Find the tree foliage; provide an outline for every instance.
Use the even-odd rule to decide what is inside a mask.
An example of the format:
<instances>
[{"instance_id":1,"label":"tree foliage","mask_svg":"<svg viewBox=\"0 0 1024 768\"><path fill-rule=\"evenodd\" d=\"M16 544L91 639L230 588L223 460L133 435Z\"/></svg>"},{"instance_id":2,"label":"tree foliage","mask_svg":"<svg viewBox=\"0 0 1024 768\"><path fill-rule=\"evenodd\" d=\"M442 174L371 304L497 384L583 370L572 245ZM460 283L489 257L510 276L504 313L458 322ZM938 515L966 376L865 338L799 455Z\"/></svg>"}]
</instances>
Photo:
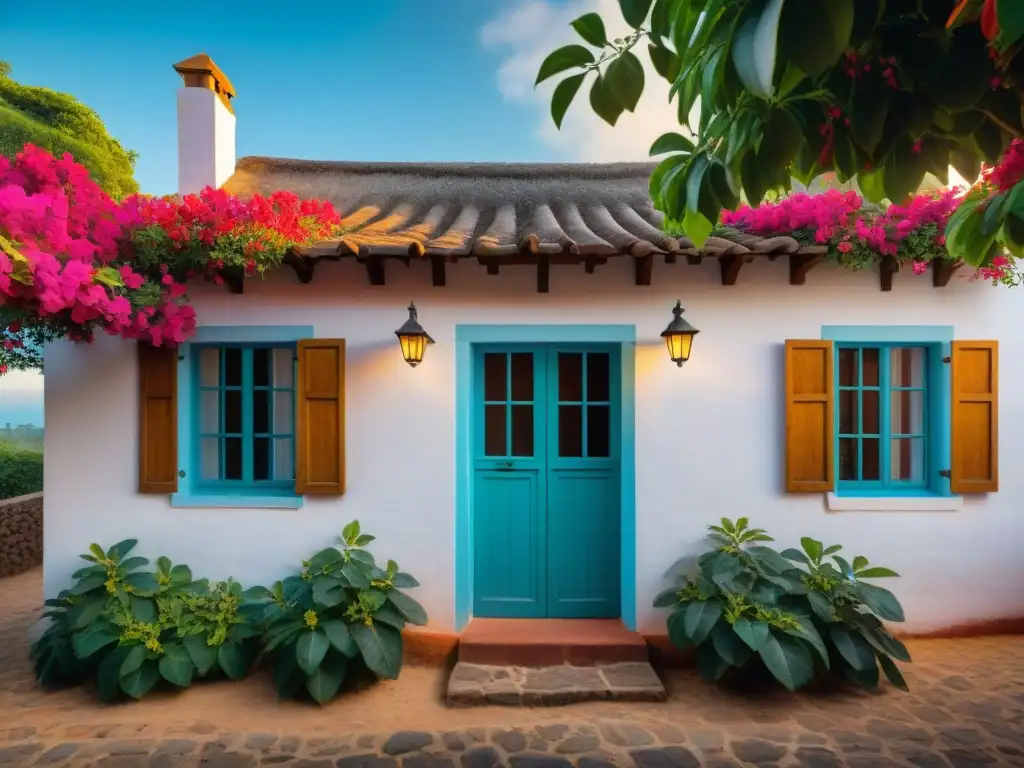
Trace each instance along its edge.
<instances>
[{"instance_id":1,"label":"tree foliage","mask_svg":"<svg viewBox=\"0 0 1024 768\"><path fill-rule=\"evenodd\" d=\"M7 62L0 61L0 155L13 159L27 143L43 148L57 157L70 152L77 162L85 166L103 189L117 200L139 191L134 177L135 153L124 149L120 143L109 135L103 123L95 112L68 95L45 88L21 85L10 77L11 67Z\"/></svg>"},{"instance_id":2,"label":"tree foliage","mask_svg":"<svg viewBox=\"0 0 1024 768\"><path fill-rule=\"evenodd\" d=\"M1024 56L1019 55L1024 34L1024 3L1013 0L634 0L618 0L622 15L633 31L623 38L608 41L603 18L591 12L571 23L583 42L554 50L542 64L536 83L566 73L552 95L552 116L558 126L588 77L590 109L611 125L637 105L646 84L637 51L645 48L656 72L669 82L681 130L664 134L652 145L651 154L665 157L651 175L650 192L655 205L699 244L709 235L722 210L736 209L743 198L755 207L771 190L789 190L792 177L806 183L823 173L835 172L842 182L855 177L869 200L903 203L930 172L947 184L950 165L971 182L979 177L982 163L996 164L1016 139L1024 139ZM1007 246L1015 256L1024 253L1024 189L1017 181L1007 189L981 184L962 214L951 219L946 237L952 254L975 264L987 263ZM990 206L998 190L1004 197Z\"/></svg>"}]
</instances>

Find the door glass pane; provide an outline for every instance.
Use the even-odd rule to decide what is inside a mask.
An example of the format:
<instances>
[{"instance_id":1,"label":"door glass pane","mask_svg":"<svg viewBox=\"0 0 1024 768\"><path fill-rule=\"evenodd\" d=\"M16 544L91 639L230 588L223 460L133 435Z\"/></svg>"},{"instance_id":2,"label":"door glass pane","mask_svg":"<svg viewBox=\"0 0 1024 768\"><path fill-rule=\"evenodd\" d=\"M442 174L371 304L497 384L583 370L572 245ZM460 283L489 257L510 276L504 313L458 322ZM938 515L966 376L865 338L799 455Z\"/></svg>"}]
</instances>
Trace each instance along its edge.
<instances>
[{"instance_id":1,"label":"door glass pane","mask_svg":"<svg viewBox=\"0 0 1024 768\"><path fill-rule=\"evenodd\" d=\"M841 434L857 434L859 431L857 411L858 395L857 390L840 390L839 395L839 430Z\"/></svg>"},{"instance_id":2,"label":"door glass pane","mask_svg":"<svg viewBox=\"0 0 1024 768\"><path fill-rule=\"evenodd\" d=\"M506 401L507 367L507 356L503 353L489 353L484 356L484 396L486 401Z\"/></svg>"},{"instance_id":3,"label":"door glass pane","mask_svg":"<svg viewBox=\"0 0 1024 768\"><path fill-rule=\"evenodd\" d=\"M242 431L242 392L239 390L229 390L224 393L224 416L225 432L232 434L240 434Z\"/></svg>"},{"instance_id":4,"label":"door glass pane","mask_svg":"<svg viewBox=\"0 0 1024 768\"><path fill-rule=\"evenodd\" d=\"M839 382L840 386L857 386L859 382L858 378L857 363L858 353L856 349L844 348L839 349Z\"/></svg>"},{"instance_id":5,"label":"door glass pane","mask_svg":"<svg viewBox=\"0 0 1024 768\"><path fill-rule=\"evenodd\" d=\"M610 456L610 407L606 405L588 405L587 410L587 456L595 458L606 458Z\"/></svg>"},{"instance_id":6,"label":"door glass pane","mask_svg":"<svg viewBox=\"0 0 1024 768\"><path fill-rule=\"evenodd\" d=\"M202 348L199 356L200 374L200 384L203 386L218 386L220 379L220 350L215 348Z\"/></svg>"},{"instance_id":7,"label":"door glass pane","mask_svg":"<svg viewBox=\"0 0 1024 768\"><path fill-rule=\"evenodd\" d=\"M891 393L891 434L896 435L922 435L924 431L924 392L919 390L896 390Z\"/></svg>"},{"instance_id":8,"label":"door glass pane","mask_svg":"<svg viewBox=\"0 0 1024 768\"><path fill-rule=\"evenodd\" d=\"M274 440L274 466L273 479L278 480L294 480L294 457L293 440L290 438L279 438Z\"/></svg>"},{"instance_id":9,"label":"door glass pane","mask_svg":"<svg viewBox=\"0 0 1024 768\"><path fill-rule=\"evenodd\" d=\"M606 353L590 353L587 357L587 402L610 402L610 355Z\"/></svg>"},{"instance_id":10,"label":"door glass pane","mask_svg":"<svg viewBox=\"0 0 1024 768\"><path fill-rule=\"evenodd\" d=\"M558 396L560 402L583 402L583 355L579 353L558 353Z\"/></svg>"},{"instance_id":11,"label":"door glass pane","mask_svg":"<svg viewBox=\"0 0 1024 768\"><path fill-rule=\"evenodd\" d=\"M485 456L505 456L507 449L506 405L486 405L485 410L484 430Z\"/></svg>"},{"instance_id":12,"label":"door glass pane","mask_svg":"<svg viewBox=\"0 0 1024 768\"><path fill-rule=\"evenodd\" d=\"M268 434L270 427L270 394L269 390L255 390L253 393L253 430L255 434Z\"/></svg>"},{"instance_id":13,"label":"door glass pane","mask_svg":"<svg viewBox=\"0 0 1024 768\"><path fill-rule=\"evenodd\" d=\"M217 438L202 438L200 442L200 477L204 480L216 480L220 478L220 440Z\"/></svg>"},{"instance_id":14,"label":"door glass pane","mask_svg":"<svg viewBox=\"0 0 1024 768\"><path fill-rule=\"evenodd\" d=\"M862 475L860 479L867 481L876 480L880 480L880 442L878 438L864 438L862 441Z\"/></svg>"},{"instance_id":15,"label":"door glass pane","mask_svg":"<svg viewBox=\"0 0 1024 768\"><path fill-rule=\"evenodd\" d=\"M858 440L855 438L841 438L839 441L839 468L840 480L858 480Z\"/></svg>"},{"instance_id":16,"label":"door glass pane","mask_svg":"<svg viewBox=\"0 0 1024 768\"><path fill-rule=\"evenodd\" d=\"M266 480L270 479L271 458L270 455L271 439L264 437L258 437L254 439L253 451L253 480Z\"/></svg>"},{"instance_id":17,"label":"door glass pane","mask_svg":"<svg viewBox=\"0 0 1024 768\"><path fill-rule=\"evenodd\" d=\"M861 405L862 411L861 420L861 433L867 435L879 435L880 417L879 407L880 399L878 390L863 390L861 393Z\"/></svg>"},{"instance_id":18,"label":"door glass pane","mask_svg":"<svg viewBox=\"0 0 1024 768\"><path fill-rule=\"evenodd\" d=\"M924 438L919 436L914 438L902 438L892 440L890 462L891 479L895 481L922 481L924 477Z\"/></svg>"},{"instance_id":19,"label":"door glass pane","mask_svg":"<svg viewBox=\"0 0 1024 768\"><path fill-rule=\"evenodd\" d=\"M564 457L582 457L583 453L582 424L582 405L560 405L558 410L559 414L558 434L559 456Z\"/></svg>"},{"instance_id":20,"label":"door glass pane","mask_svg":"<svg viewBox=\"0 0 1024 768\"><path fill-rule=\"evenodd\" d=\"M200 394L200 432L207 434L217 434L220 430L220 392L217 390L203 390Z\"/></svg>"},{"instance_id":21,"label":"door glass pane","mask_svg":"<svg viewBox=\"0 0 1024 768\"><path fill-rule=\"evenodd\" d=\"M923 388L925 371L925 349L920 347L914 348L894 348L890 350L890 379L892 387L900 387Z\"/></svg>"},{"instance_id":22,"label":"door glass pane","mask_svg":"<svg viewBox=\"0 0 1024 768\"><path fill-rule=\"evenodd\" d=\"M271 381L270 374L270 349L258 348L253 350L253 384L256 386L269 386Z\"/></svg>"},{"instance_id":23,"label":"door glass pane","mask_svg":"<svg viewBox=\"0 0 1024 768\"><path fill-rule=\"evenodd\" d=\"M861 361L862 367L862 380L861 384L864 386L879 386L879 348L864 348L862 351Z\"/></svg>"},{"instance_id":24,"label":"door glass pane","mask_svg":"<svg viewBox=\"0 0 1024 768\"><path fill-rule=\"evenodd\" d=\"M228 386L241 386L242 380L242 350L237 348L228 348L223 350L225 377L225 384Z\"/></svg>"},{"instance_id":25,"label":"door glass pane","mask_svg":"<svg viewBox=\"0 0 1024 768\"><path fill-rule=\"evenodd\" d=\"M530 457L534 455L534 422L532 405L512 405L511 409L512 425L512 445L511 456Z\"/></svg>"},{"instance_id":26,"label":"door glass pane","mask_svg":"<svg viewBox=\"0 0 1024 768\"><path fill-rule=\"evenodd\" d=\"M532 401L534 384L533 353L516 353L511 355L511 400L516 401Z\"/></svg>"},{"instance_id":27,"label":"door glass pane","mask_svg":"<svg viewBox=\"0 0 1024 768\"><path fill-rule=\"evenodd\" d=\"M290 349L273 349L273 386L278 387L292 388L293 382L294 352Z\"/></svg>"},{"instance_id":28,"label":"door glass pane","mask_svg":"<svg viewBox=\"0 0 1024 768\"><path fill-rule=\"evenodd\" d=\"M224 472L223 479L228 480L238 480L242 479L242 439L238 437L224 439L224 448L225 452L224 461Z\"/></svg>"}]
</instances>

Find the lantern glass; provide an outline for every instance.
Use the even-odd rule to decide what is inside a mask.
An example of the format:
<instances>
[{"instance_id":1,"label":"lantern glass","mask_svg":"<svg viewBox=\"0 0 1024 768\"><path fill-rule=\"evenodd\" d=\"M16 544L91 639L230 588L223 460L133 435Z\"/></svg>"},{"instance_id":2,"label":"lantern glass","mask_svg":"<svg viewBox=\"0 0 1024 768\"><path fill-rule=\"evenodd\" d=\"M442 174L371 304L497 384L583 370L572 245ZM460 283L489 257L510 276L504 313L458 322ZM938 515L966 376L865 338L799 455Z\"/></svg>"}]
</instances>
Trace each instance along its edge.
<instances>
[{"instance_id":1,"label":"lantern glass","mask_svg":"<svg viewBox=\"0 0 1024 768\"><path fill-rule=\"evenodd\" d=\"M399 335L400 344L403 357L408 364L413 367L417 366L423 359L427 342L427 337L422 334Z\"/></svg>"},{"instance_id":2,"label":"lantern glass","mask_svg":"<svg viewBox=\"0 0 1024 768\"><path fill-rule=\"evenodd\" d=\"M687 361L689 359L694 336L690 333L674 333L664 337L671 360L680 364Z\"/></svg>"}]
</instances>

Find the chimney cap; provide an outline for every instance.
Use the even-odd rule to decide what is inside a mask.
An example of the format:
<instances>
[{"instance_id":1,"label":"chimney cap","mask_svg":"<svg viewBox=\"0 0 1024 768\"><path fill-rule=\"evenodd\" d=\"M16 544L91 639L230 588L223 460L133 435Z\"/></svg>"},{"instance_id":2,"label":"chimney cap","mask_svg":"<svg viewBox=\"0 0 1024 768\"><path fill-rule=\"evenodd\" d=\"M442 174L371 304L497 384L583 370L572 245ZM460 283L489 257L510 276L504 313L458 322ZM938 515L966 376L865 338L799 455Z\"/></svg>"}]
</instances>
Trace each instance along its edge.
<instances>
[{"instance_id":1,"label":"chimney cap","mask_svg":"<svg viewBox=\"0 0 1024 768\"><path fill-rule=\"evenodd\" d=\"M234 86L226 76L207 54L199 53L173 65L174 69L183 77L186 86L198 86L212 78L215 84L211 89L219 93L226 104L236 93ZM209 76L205 78L194 78L198 76Z\"/></svg>"}]
</instances>

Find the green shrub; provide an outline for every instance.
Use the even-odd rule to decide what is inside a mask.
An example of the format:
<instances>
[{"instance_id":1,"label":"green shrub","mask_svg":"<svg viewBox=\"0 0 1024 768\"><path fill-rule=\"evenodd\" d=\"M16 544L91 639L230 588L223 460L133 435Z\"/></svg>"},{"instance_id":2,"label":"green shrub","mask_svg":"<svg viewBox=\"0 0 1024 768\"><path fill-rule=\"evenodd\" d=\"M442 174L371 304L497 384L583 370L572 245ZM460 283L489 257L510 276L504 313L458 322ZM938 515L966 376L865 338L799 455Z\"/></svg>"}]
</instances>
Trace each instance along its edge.
<instances>
[{"instance_id":1,"label":"green shrub","mask_svg":"<svg viewBox=\"0 0 1024 768\"><path fill-rule=\"evenodd\" d=\"M0 443L0 500L43 491L43 457L42 453L18 448L4 443Z\"/></svg>"},{"instance_id":2,"label":"green shrub","mask_svg":"<svg viewBox=\"0 0 1024 768\"><path fill-rule=\"evenodd\" d=\"M840 545L826 546L805 536L801 550L787 549L781 553L761 543L774 541L761 529L749 529L747 517L734 522L723 517L720 526L708 526L716 548L700 556L695 573L681 578L678 584L659 594L653 605L674 608L668 619L669 640L680 649L695 647L698 667L704 678L713 681L744 676L763 666L790 691L835 674L870 691L878 687L881 669L892 684L906 690L906 682L893 660L911 661L905 646L885 629L881 620L903 622L903 610L893 593L861 579L897 576L890 569L870 566L866 558L858 556L850 563L838 555Z\"/></svg>"},{"instance_id":3,"label":"green shrub","mask_svg":"<svg viewBox=\"0 0 1024 768\"><path fill-rule=\"evenodd\" d=\"M267 604L265 616L267 624L266 649L271 656L276 686L281 697L294 697L304 690L318 703L325 704L337 694L353 666L363 665L379 678L397 679L402 665L403 645L401 631L407 623L426 624L427 616L422 606L400 590L418 586L418 582L408 574L401 572L394 561L389 560L385 570L376 566L373 555L364 549L375 537L362 533L356 520L345 528L341 537L341 548L326 548L303 563L302 571L263 591Z\"/></svg>"}]
</instances>

